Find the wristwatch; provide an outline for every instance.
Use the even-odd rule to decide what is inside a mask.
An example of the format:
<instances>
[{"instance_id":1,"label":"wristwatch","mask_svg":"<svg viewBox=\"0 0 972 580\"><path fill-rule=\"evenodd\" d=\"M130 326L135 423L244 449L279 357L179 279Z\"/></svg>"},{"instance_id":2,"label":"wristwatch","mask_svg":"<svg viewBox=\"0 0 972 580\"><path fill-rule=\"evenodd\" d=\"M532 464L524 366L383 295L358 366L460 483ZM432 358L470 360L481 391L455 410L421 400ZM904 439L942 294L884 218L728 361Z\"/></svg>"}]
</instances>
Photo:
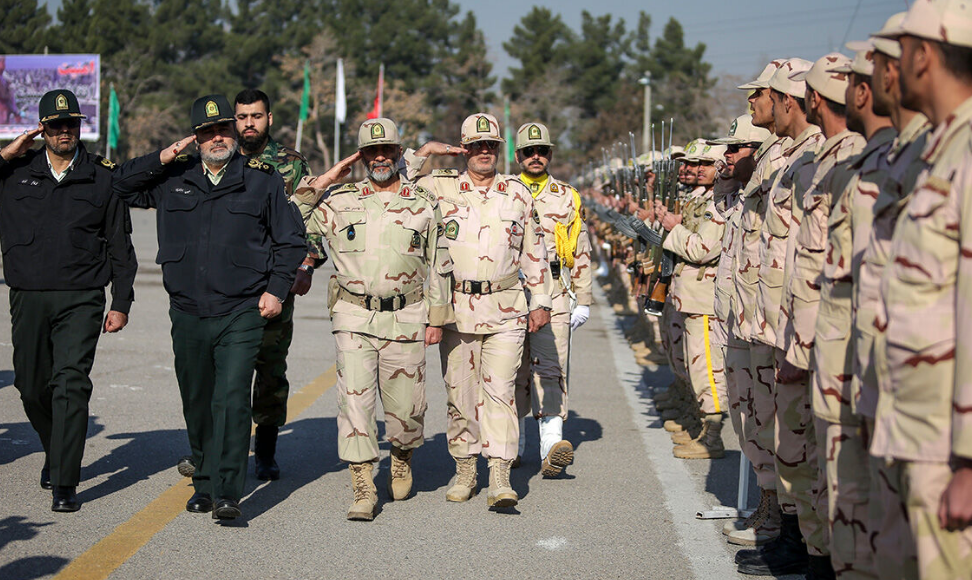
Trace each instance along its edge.
<instances>
[{"instance_id":1,"label":"wristwatch","mask_svg":"<svg viewBox=\"0 0 972 580\"><path fill-rule=\"evenodd\" d=\"M306 264L301 264L298 268L298 270L300 270L308 274L309 275L313 275L314 271L314 267L310 265Z\"/></svg>"}]
</instances>

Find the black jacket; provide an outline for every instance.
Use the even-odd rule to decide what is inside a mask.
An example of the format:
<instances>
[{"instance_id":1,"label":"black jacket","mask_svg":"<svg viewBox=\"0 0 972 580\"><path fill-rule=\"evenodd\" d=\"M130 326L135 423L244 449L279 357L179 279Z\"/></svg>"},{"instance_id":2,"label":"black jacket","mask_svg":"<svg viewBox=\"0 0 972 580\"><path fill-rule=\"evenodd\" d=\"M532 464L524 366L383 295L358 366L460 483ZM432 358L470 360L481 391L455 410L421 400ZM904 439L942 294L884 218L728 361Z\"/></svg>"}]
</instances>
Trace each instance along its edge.
<instances>
[{"instance_id":1,"label":"black jacket","mask_svg":"<svg viewBox=\"0 0 972 580\"><path fill-rule=\"evenodd\" d=\"M138 265L130 237L128 209L112 191L114 164L88 152L80 143L76 163L60 183L50 173L45 148L30 151L23 156L8 162L0 158L0 244L2 248L4 277L9 287L20 290L83 290L103 288L111 281L112 309L127 314L134 299L133 284Z\"/></svg>"},{"instance_id":2,"label":"black jacket","mask_svg":"<svg viewBox=\"0 0 972 580\"><path fill-rule=\"evenodd\" d=\"M182 156L168 165L161 164L159 151L127 162L118 170L114 184L116 193L132 207L156 208L159 250L155 261L162 266L164 286L170 296L170 304L175 310L200 317L220 316L256 304L264 291L284 300L288 296L297 268L307 253L303 223L294 205L286 200L283 181L273 168L259 161L249 161L238 153L231 159L219 184L214 187L205 175L198 156Z\"/></svg>"}]
</instances>

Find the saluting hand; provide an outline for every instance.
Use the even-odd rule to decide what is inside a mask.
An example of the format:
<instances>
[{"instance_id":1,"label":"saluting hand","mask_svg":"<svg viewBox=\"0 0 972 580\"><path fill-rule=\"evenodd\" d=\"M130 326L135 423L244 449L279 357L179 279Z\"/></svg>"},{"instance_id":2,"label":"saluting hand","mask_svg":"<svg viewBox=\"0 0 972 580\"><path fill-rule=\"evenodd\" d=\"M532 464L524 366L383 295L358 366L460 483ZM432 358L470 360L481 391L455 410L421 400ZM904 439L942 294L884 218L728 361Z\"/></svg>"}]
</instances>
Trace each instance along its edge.
<instances>
[{"instance_id":1,"label":"saluting hand","mask_svg":"<svg viewBox=\"0 0 972 580\"><path fill-rule=\"evenodd\" d=\"M128 315L117 311L109 311L105 319L103 327L103 333L114 333L120 331L127 325L128 319Z\"/></svg>"},{"instance_id":2,"label":"saluting hand","mask_svg":"<svg viewBox=\"0 0 972 580\"><path fill-rule=\"evenodd\" d=\"M160 160L163 165L170 163L192 143L196 141L196 136L194 135L182 139L163 149L160 154Z\"/></svg>"},{"instance_id":3,"label":"saluting hand","mask_svg":"<svg viewBox=\"0 0 972 580\"><path fill-rule=\"evenodd\" d=\"M23 132L12 142L2 149L0 149L0 155L5 161L10 161L23 155L32 148L34 139L43 131L43 125L39 123L37 128Z\"/></svg>"},{"instance_id":4,"label":"saluting hand","mask_svg":"<svg viewBox=\"0 0 972 580\"><path fill-rule=\"evenodd\" d=\"M265 292L262 295L259 301L259 310L262 317L266 319L271 319L279 315L282 310L282 304L277 297L269 293Z\"/></svg>"},{"instance_id":5,"label":"saluting hand","mask_svg":"<svg viewBox=\"0 0 972 580\"><path fill-rule=\"evenodd\" d=\"M321 175L308 180L305 184L318 190L322 190L346 177L350 174L352 166L362 157L359 151L341 160Z\"/></svg>"},{"instance_id":6,"label":"saluting hand","mask_svg":"<svg viewBox=\"0 0 972 580\"><path fill-rule=\"evenodd\" d=\"M430 141L421 146L415 153L416 156L423 157L428 157L434 155L442 155L457 156L468 151L463 147L435 141Z\"/></svg>"}]
</instances>

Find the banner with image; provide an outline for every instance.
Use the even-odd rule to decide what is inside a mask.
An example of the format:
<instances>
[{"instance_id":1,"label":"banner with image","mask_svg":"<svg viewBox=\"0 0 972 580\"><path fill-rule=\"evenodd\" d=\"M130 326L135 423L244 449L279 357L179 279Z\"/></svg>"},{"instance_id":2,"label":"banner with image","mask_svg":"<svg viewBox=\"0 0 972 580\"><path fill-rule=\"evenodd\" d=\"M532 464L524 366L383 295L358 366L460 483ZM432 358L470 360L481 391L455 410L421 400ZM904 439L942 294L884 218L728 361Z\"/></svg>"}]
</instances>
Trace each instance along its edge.
<instances>
[{"instance_id":1,"label":"banner with image","mask_svg":"<svg viewBox=\"0 0 972 580\"><path fill-rule=\"evenodd\" d=\"M35 128L38 122L38 104L43 94L54 89L68 89L77 96L82 113L88 117L82 121L81 140L96 141L100 138L99 130L100 124L100 54L53 54L48 55L0 55L0 140L12 140L25 130Z\"/></svg>"}]
</instances>

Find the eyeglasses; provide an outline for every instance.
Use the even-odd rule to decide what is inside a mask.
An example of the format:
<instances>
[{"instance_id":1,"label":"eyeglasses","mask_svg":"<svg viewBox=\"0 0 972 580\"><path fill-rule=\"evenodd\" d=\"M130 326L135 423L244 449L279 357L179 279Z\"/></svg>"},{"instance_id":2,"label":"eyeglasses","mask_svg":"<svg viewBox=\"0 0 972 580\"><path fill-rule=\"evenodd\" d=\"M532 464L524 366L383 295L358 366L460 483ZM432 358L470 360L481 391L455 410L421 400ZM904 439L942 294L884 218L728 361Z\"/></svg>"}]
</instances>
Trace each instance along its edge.
<instances>
[{"instance_id":1,"label":"eyeglasses","mask_svg":"<svg viewBox=\"0 0 972 580\"><path fill-rule=\"evenodd\" d=\"M535 155L539 155L541 157L548 157L551 151L549 146L542 145L540 146L529 146L524 148L520 150L525 158L530 158Z\"/></svg>"},{"instance_id":2,"label":"eyeglasses","mask_svg":"<svg viewBox=\"0 0 972 580\"><path fill-rule=\"evenodd\" d=\"M73 129L78 129L81 125L81 119L58 119L45 123L45 126L54 131L59 131L64 128Z\"/></svg>"},{"instance_id":3,"label":"eyeglasses","mask_svg":"<svg viewBox=\"0 0 972 580\"><path fill-rule=\"evenodd\" d=\"M473 152L478 151L483 148L485 148L490 152L495 152L499 147L500 143L497 141L488 141L484 140L482 141L478 141L467 144L466 148Z\"/></svg>"},{"instance_id":4,"label":"eyeglasses","mask_svg":"<svg viewBox=\"0 0 972 580\"><path fill-rule=\"evenodd\" d=\"M755 147L752 143L742 143L740 144L731 144L727 145L727 152L733 154L738 153L742 149L748 148L750 149Z\"/></svg>"}]
</instances>

